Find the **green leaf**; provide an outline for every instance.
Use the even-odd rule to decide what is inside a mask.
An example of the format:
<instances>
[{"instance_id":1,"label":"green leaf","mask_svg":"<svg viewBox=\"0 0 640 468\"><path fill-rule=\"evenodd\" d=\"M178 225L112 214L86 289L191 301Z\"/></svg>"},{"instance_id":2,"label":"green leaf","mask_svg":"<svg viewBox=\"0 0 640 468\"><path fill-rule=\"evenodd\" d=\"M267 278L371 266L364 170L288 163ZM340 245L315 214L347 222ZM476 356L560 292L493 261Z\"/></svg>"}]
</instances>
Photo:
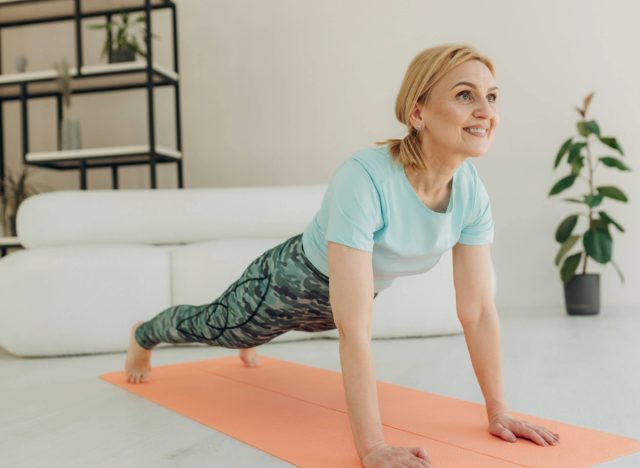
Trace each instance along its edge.
<instances>
[{"instance_id":1,"label":"green leaf","mask_svg":"<svg viewBox=\"0 0 640 468\"><path fill-rule=\"evenodd\" d=\"M621 155L624 155L622 148L620 146L617 141L615 137L599 137L600 141L604 144L614 149L618 150Z\"/></svg>"},{"instance_id":2,"label":"green leaf","mask_svg":"<svg viewBox=\"0 0 640 468\"><path fill-rule=\"evenodd\" d=\"M561 222L556 231L555 236L556 241L562 243L566 241L569 237L577 223L579 215L571 215Z\"/></svg>"},{"instance_id":3,"label":"green leaf","mask_svg":"<svg viewBox=\"0 0 640 468\"><path fill-rule=\"evenodd\" d=\"M556 183L551 190L548 196L551 196L561 192L568 188L572 186L576 178L576 175L570 175L563 178Z\"/></svg>"},{"instance_id":4,"label":"green leaf","mask_svg":"<svg viewBox=\"0 0 640 468\"><path fill-rule=\"evenodd\" d=\"M573 142L572 143L572 138L570 138L564 142L561 147L557 154L554 165L554 170L558 166L563 157L567 152L571 146Z\"/></svg>"},{"instance_id":5,"label":"green leaf","mask_svg":"<svg viewBox=\"0 0 640 468\"><path fill-rule=\"evenodd\" d=\"M591 120L586 122L585 123L586 128L590 131L590 133L600 136L600 130L599 126L595 120Z\"/></svg>"},{"instance_id":6,"label":"green leaf","mask_svg":"<svg viewBox=\"0 0 640 468\"><path fill-rule=\"evenodd\" d=\"M581 171L584 166L583 162L585 158L583 156L579 156L578 158L574 160L571 164L572 167L571 172L572 175L579 175Z\"/></svg>"},{"instance_id":7,"label":"green leaf","mask_svg":"<svg viewBox=\"0 0 640 468\"><path fill-rule=\"evenodd\" d=\"M614 167L619 169L623 171L631 171L631 169L625 165L622 161L613 157L605 156L604 157L600 157L599 160L605 165L609 167Z\"/></svg>"},{"instance_id":8,"label":"green leaf","mask_svg":"<svg viewBox=\"0 0 640 468\"><path fill-rule=\"evenodd\" d=\"M602 203L603 199L603 195L586 195L584 196L585 202L589 207L593 207L597 206Z\"/></svg>"},{"instance_id":9,"label":"green leaf","mask_svg":"<svg viewBox=\"0 0 640 468\"><path fill-rule=\"evenodd\" d=\"M591 228L594 229L605 231L608 233L609 232L609 228L608 223L607 223L600 219L592 219L591 222Z\"/></svg>"},{"instance_id":10,"label":"green leaf","mask_svg":"<svg viewBox=\"0 0 640 468\"><path fill-rule=\"evenodd\" d=\"M576 126L579 134L584 137L588 137L589 133L588 129L585 127L584 122L580 121L578 122L577 122Z\"/></svg>"},{"instance_id":11,"label":"green leaf","mask_svg":"<svg viewBox=\"0 0 640 468\"><path fill-rule=\"evenodd\" d=\"M600 186L595 189L602 195L620 201L627 202L628 200L627 196L619 189L613 186Z\"/></svg>"},{"instance_id":12,"label":"green leaf","mask_svg":"<svg viewBox=\"0 0 640 468\"><path fill-rule=\"evenodd\" d=\"M613 259L612 258L611 262L614 267L618 273L620 277L623 284L625 283L625 280L623 275L621 271Z\"/></svg>"},{"instance_id":13,"label":"green leaf","mask_svg":"<svg viewBox=\"0 0 640 468\"><path fill-rule=\"evenodd\" d=\"M556 256L555 261L555 265L558 266L566 253L571 250L571 249L580 238L580 235L573 235L568 238L561 246Z\"/></svg>"},{"instance_id":14,"label":"green leaf","mask_svg":"<svg viewBox=\"0 0 640 468\"><path fill-rule=\"evenodd\" d=\"M599 137L600 131L598 124L594 119L589 121L581 121L577 123L578 132L584 137L588 137L590 134L594 134Z\"/></svg>"},{"instance_id":15,"label":"green leaf","mask_svg":"<svg viewBox=\"0 0 640 468\"><path fill-rule=\"evenodd\" d=\"M602 221L612 224L621 232L625 232L624 228L612 218L605 212L603 211L599 211L600 216Z\"/></svg>"},{"instance_id":16,"label":"green leaf","mask_svg":"<svg viewBox=\"0 0 640 468\"><path fill-rule=\"evenodd\" d=\"M572 198L564 198L563 200L576 203L585 204L587 203L584 200Z\"/></svg>"},{"instance_id":17,"label":"green leaf","mask_svg":"<svg viewBox=\"0 0 640 468\"><path fill-rule=\"evenodd\" d=\"M582 252L573 255L566 258L561 269L561 280L566 283L570 280L579 264L580 260L581 260Z\"/></svg>"},{"instance_id":18,"label":"green leaf","mask_svg":"<svg viewBox=\"0 0 640 468\"><path fill-rule=\"evenodd\" d=\"M583 142L577 142L579 143L574 143L571 148L569 154L568 163L570 164L574 162L574 160L580 156L580 153L585 146L587 146L587 143Z\"/></svg>"},{"instance_id":19,"label":"green leaf","mask_svg":"<svg viewBox=\"0 0 640 468\"><path fill-rule=\"evenodd\" d=\"M584 233L583 244L588 255L598 262L604 264L610 260L612 255L612 239L610 235L606 230L598 229L589 229Z\"/></svg>"},{"instance_id":20,"label":"green leaf","mask_svg":"<svg viewBox=\"0 0 640 468\"><path fill-rule=\"evenodd\" d=\"M109 46L109 42L107 41L105 41L102 48L101 55L102 58L106 57L108 53Z\"/></svg>"}]
</instances>

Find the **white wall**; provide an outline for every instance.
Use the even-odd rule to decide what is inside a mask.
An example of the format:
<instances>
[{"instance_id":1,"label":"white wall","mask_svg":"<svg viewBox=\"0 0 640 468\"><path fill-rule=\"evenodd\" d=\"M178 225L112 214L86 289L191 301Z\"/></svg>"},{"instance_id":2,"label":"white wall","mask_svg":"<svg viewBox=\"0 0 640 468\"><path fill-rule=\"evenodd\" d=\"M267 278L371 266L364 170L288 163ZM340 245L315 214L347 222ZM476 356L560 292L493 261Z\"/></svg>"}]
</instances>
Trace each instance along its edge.
<instances>
[{"instance_id":1,"label":"white wall","mask_svg":"<svg viewBox=\"0 0 640 468\"><path fill-rule=\"evenodd\" d=\"M404 136L404 127L394 119L395 96L409 61L422 49L447 42L470 43L492 58L497 69L497 82L501 89L501 123L490 151L475 161L492 199L497 234L492 252L498 275L497 306L563 306L564 298L558 271L553 262L558 246L554 239L555 228L578 206L560 200L562 196L576 196L586 190L583 182L559 197L546 198L551 186L569 171L551 169L559 145L574 133L578 115L574 109L591 90L596 92L589 114L599 122L604 134L617 137L634 172L623 173L601 166L595 173L596 185L617 185L630 197L629 205L606 199L602 207L627 229L624 235L613 229L614 259L627 277L624 286L610 264L604 267L589 260L588 271L602 273L602 306L640 304L640 250L636 245L640 231L637 204L640 199L640 165L637 161L640 100L635 84L640 73L636 50L640 38L637 26L640 5L632 0L607 3L590 0L522 2L502 1L473 2L352 0L310 1L244 1L178 0L186 187L326 183L337 165L354 152L382 138ZM111 138L123 143L145 142L144 97L142 90L137 99L126 93L105 98L82 98L84 146L100 146ZM63 34L31 32L3 36L4 69L13 67L13 55L28 52L31 63L46 63L54 53L70 50L70 37L62 41ZM7 105L5 116L9 166L19 166L18 105ZM78 188L78 174L35 169L37 179L55 190ZM42 129L31 136L33 150L51 148L55 141L48 120L43 103L41 115L31 117ZM171 94L164 90L157 111L165 144L173 144ZM149 187L148 168L123 168L122 188ZM161 60L170 66L168 21L158 20L157 31L164 37L157 43ZM111 187L107 169L89 174L90 189ZM176 168L167 165L160 170L159 187L176 187ZM614 153L603 146L593 146L594 157ZM99 40L95 36L93 59L96 63Z\"/></svg>"}]
</instances>

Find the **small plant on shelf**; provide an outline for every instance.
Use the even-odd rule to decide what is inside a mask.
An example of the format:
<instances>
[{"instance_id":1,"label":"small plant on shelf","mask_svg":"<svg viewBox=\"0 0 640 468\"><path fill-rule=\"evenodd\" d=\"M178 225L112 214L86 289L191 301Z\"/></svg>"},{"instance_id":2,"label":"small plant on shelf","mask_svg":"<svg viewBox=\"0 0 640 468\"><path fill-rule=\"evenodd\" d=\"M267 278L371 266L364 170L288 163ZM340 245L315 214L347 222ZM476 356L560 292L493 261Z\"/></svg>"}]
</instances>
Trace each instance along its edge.
<instances>
[{"instance_id":1,"label":"small plant on shelf","mask_svg":"<svg viewBox=\"0 0 640 468\"><path fill-rule=\"evenodd\" d=\"M71 116L71 77L67 60L64 58L54 64L58 74L58 81L59 91L61 95L63 104L63 116L62 120L59 124L58 144L58 148L64 150L71 150L80 149L80 122Z\"/></svg>"},{"instance_id":2,"label":"small plant on shelf","mask_svg":"<svg viewBox=\"0 0 640 468\"><path fill-rule=\"evenodd\" d=\"M101 54L102 59L109 54L109 62L113 63L131 61L135 60L136 54L146 58L146 53L142 48L138 40L139 29L137 29L141 24L145 24L146 19L145 15L138 15L135 19L131 19L128 12L122 11L117 19L103 24L88 26L92 29L104 29L112 32L112 38L110 42L108 34L104 42ZM143 41L146 41L147 35L146 25L141 28ZM157 34L152 34L151 38L158 38Z\"/></svg>"}]
</instances>

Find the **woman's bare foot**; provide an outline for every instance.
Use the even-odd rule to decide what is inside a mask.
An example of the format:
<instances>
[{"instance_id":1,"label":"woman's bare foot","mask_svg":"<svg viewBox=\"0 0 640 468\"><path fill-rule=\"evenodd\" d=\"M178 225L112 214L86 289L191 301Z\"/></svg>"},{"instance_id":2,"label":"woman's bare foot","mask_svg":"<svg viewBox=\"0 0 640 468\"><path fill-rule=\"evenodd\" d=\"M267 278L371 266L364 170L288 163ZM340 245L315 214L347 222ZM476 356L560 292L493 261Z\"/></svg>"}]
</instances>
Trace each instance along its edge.
<instances>
[{"instance_id":1,"label":"woman's bare foot","mask_svg":"<svg viewBox=\"0 0 640 468\"><path fill-rule=\"evenodd\" d=\"M138 321L131 327L130 339L128 347L128 351L125 363L125 370L127 377L127 383L135 383L148 382L150 379L151 367L150 363L151 351L140 346L135 339L135 332L139 325L143 323L143 321Z\"/></svg>"},{"instance_id":2,"label":"woman's bare foot","mask_svg":"<svg viewBox=\"0 0 640 468\"><path fill-rule=\"evenodd\" d=\"M247 367L258 367L260 364L257 353L256 348L247 348L243 349L240 349L240 357Z\"/></svg>"}]
</instances>

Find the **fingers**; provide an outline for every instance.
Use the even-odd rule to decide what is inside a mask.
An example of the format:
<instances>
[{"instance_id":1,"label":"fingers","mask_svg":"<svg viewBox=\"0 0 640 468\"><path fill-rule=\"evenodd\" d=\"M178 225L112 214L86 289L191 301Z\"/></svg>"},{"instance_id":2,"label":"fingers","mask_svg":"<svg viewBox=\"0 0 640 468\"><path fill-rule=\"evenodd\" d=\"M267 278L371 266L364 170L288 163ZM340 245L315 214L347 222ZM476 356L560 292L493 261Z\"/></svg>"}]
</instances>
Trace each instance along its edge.
<instances>
[{"instance_id":1,"label":"fingers","mask_svg":"<svg viewBox=\"0 0 640 468\"><path fill-rule=\"evenodd\" d=\"M517 437L512 437L512 432L505 427L501 424L499 426L500 435L503 439L511 442L515 442L517 439Z\"/></svg>"},{"instance_id":2,"label":"fingers","mask_svg":"<svg viewBox=\"0 0 640 468\"><path fill-rule=\"evenodd\" d=\"M426 450L422 447L408 447L411 455L415 455L406 461L406 466L415 467L426 468L424 467L431 468L431 461Z\"/></svg>"},{"instance_id":3,"label":"fingers","mask_svg":"<svg viewBox=\"0 0 640 468\"><path fill-rule=\"evenodd\" d=\"M413 447L415 448L411 448L411 452L418 457L428 462L432 462L429 456L427 450L422 447Z\"/></svg>"},{"instance_id":4,"label":"fingers","mask_svg":"<svg viewBox=\"0 0 640 468\"><path fill-rule=\"evenodd\" d=\"M547 442L552 445L554 445L559 442L559 435L555 433L544 427L540 426L532 425L532 426L545 440Z\"/></svg>"},{"instance_id":5,"label":"fingers","mask_svg":"<svg viewBox=\"0 0 640 468\"><path fill-rule=\"evenodd\" d=\"M523 431L525 436L536 443L543 446L549 445L547 443L542 436L537 433L534 429L528 426L524 426L522 430Z\"/></svg>"},{"instance_id":6,"label":"fingers","mask_svg":"<svg viewBox=\"0 0 640 468\"><path fill-rule=\"evenodd\" d=\"M552 436L556 439L559 440L559 434L552 431L542 426L530 425L535 428L546 432Z\"/></svg>"},{"instance_id":7,"label":"fingers","mask_svg":"<svg viewBox=\"0 0 640 468\"><path fill-rule=\"evenodd\" d=\"M526 426L523 430L528 438L538 444L543 446L547 446L555 444L555 441L551 435L544 431L538 432L534 427Z\"/></svg>"}]
</instances>

